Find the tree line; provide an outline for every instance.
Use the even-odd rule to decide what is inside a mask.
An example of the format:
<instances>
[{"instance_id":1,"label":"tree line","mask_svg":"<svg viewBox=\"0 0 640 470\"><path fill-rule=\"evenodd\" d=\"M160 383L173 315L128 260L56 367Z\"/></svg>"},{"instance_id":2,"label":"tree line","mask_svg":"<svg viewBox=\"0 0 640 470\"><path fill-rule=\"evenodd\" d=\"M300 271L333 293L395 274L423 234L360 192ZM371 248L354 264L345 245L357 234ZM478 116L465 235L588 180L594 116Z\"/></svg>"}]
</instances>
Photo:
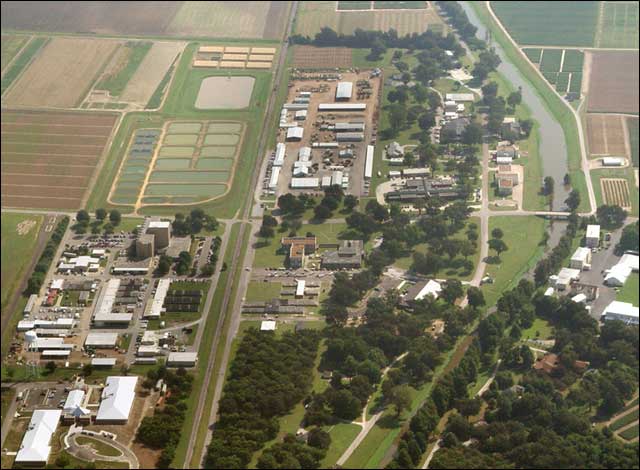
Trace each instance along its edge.
<instances>
[{"instance_id":1,"label":"tree line","mask_svg":"<svg viewBox=\"0 0 640 470\"><path fill-rule=\"evenodd\" d=\"M50 238L45 247L27 283L27 286L23 294L27 296L38 293L43 283L47 273L54 258L58 247L63 237L69 223L69 218L65 216L58 223L52 233Z\"/></svg>"}]
</instances>

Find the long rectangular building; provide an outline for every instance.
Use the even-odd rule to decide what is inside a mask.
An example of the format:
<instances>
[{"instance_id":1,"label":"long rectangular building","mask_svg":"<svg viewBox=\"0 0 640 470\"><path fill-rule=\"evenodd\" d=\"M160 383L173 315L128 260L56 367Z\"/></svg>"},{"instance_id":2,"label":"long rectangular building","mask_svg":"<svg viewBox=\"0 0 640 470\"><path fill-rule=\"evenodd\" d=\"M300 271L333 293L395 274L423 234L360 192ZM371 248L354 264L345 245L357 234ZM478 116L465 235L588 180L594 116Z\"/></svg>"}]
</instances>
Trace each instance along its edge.
<instances>
[{"instance_id":1,"label":"long rectangular building","mask_svg":"<svg viewBox=\"0 0 640 470\"><path fill-rule=\"evenodd\" d=\"M318 105L318 111L322 112L325 111L362 111L366 110L366 103L322 103Z\"/></svg>"},{"instance_id":2,"label":"long rectangular building","mask_svg":"<svg viewBox=\"0 0 640 470\"><path fill-rule=\"evenodd\" d=\"M286 154L286 147L284 143L278 143L276 146L275 158L274 159L273 165L274 167L283 165Z\"/></svg>"},{"instance_id":3,"label":"long rectangular building","mask_svg":"<svg viewBox=\"0 0 640 470\"><path fill-rule=\"evenodd\" d=\"M367 148L365 160L365 168L364 173L365 179L370 179L372 178L372 174L374 154L374 146L368 144Z\"/></svg>"},{"instance_id":4,"label":"long rectangular building","mask_svg":"<svg viewBox=\"0 0 640 470\"><path fill-rule=\"evenodd\" d=\"M137 383L138 377L134 376L111 376L106 378L106 384L101 397L102 399L96 417L96 421L100 423L125 423L128 419L135 397L135 388Z\"/></svg>"},{"instance_id":5,"label":"long rectangular building","mask_svg":"<svg viewBox=\"0 0 640 470\"><path fill-rule=\"evenodd\" d=\"M273 166L269 182L269 189L274 191L277 187L277 185L281 169L281 167L279 166Z\"/></svg>"},{"instance_id":6,"label":"long rectangular building","mask_svg":"<svg viewBox=\"0 0 640 470\"><path fill-rule=\"evenodd\" d=\"M145 312L143 316L146 318L159 318L161 314L164 302L166 296L171 283L171 279L164 278L159 281L154 296L153 300L149 303L147 305Z\"/></svg>"},{"instance_id":7,"label":"long rectangular building","mask_svg":"<svg viewBox=\"0 0 640 470\"><path fill-rule=\"evenodd\" d=\"M16 455L15 462L24 465L44 465L47 463L51 450L50 442L56 431L62 412L61 410L35 410L32 415L31 419L26 432L24 435L20 448Z\"/></svg>"}]
</instances>

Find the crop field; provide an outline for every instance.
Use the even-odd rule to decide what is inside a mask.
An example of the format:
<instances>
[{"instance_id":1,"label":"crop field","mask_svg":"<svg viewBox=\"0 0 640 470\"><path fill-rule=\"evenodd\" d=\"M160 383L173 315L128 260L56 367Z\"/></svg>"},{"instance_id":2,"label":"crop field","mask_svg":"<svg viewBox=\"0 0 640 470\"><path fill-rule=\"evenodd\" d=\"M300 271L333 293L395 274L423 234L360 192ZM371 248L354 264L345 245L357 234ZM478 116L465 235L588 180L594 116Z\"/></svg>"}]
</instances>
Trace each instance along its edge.
<instances>
[{"instance_id":1,"label":"crop field","mask_svg":"<svg viewBox=\"0 0 640 470\"><path fill-rule=\"evenodd\" d=\"M4 72L1 79L1 93L3 94L26 67L30 62L34 56L48 40L48 38L40 37L31 40L24 48L19 55Z\"/></svg>"},{"instance_id":2,"label":"crop field","mask_svg":"<svg viewBox=\"0 0 640 470\"><path fill-rule=\"evenodd\" d=\"M431 7L419 9L397 9L379 10L375 9L344 11L336 10L336 1L316 1L312 2L301 2L298 9L294 32L312 37L323 27L327 26L341 34L352 34L356 29L388 31L393 28L401 35L416 33L421 33L429 29L441 31L446 31L446 26Z\"/></svg>"},{"instance_id":3,"label":"crop field","mask_svg":"<svg viewBox=\"0 0 640 470\"><path fill-rule=\"evenodd\" d=\"M618 115L596 114L589 114L587 117L587 129L590 155L607 155L622 156L627 154L626 150L624 130L624 117Z\"/></svg>"},{"instance_id":4,"label":"crop field","mask_svg":"<svg viewBox=\"0 0 640 470\"><path fill-rule=\"evenodd\" d=\"M550 84L554 85L556 90L561 94L569 92L580 93L581 89L582 75L582 70L584 58L583 52L577 50L565 49L555 49L523 48L523 51L534 64L538 64L543 75Z\"/></svg>"},{"instance_id":5,"label":"crop field","mask_svg":"<svg viewBox=\"0 0 640 470\"><path fill-rule=\"evenodd\" d=\"M24 45L29 38L29 36L9 35L4 35L4 33L1 37L0 62L2 72L7 65Z\"/></svg>"},{"instance_id":6,"label":"crop field","mask_svg":"<svg viewBox=\"0 0 640 470\"><path fill-rule=\"evenodd\" d=\"M373 3L375 2L369 1L338 1L336 9L340 11L347 10L368 10L373 8Z\"/></svg>"},{"instance_id":7,"label":"crop field","mask_svg":"<svg viewBox=\"0 0 640 470\"><path fill-rule=\"evenodd\" d=\"M81 102L95 80L118 47L121 42L112 40L69 38L53 38L43 49L6 94L5 103L9 105L40 107L75 107Z\"/></svg>"},{"instance_id":8,"label":"crop field","mask_svg":"<svg viewBox=\"0 0 640 470\"><path fill-rule=\"evenodd\" d=\"M639 43L638 38L638 2L602 2L601 13L599 18L595 44L596 47L613 48L638 48Z\"/></svg>"},{"instance_id":9,"label":"crop field","mask_svg":"<svg viewBox=\"0 0 640 470\"><path fill-rule=\"evenodd\" d=\"M75 209L79 208L94 170L106 146L117 118L116 114L75 112L10 111L3 111L1 152L2 166L2 207L61 209Z\"/></svg>"},{"instance_id":10,"label":"crop field","mask_svg":"<svg viewBox=\"0 0 640 470\"><path fill-rule=\"evenodd\" d=\"M336 9L340 11L347 10L367 10L376 9L380 10L389 9L424 9L428 7L427 1L338 1Z\"/></svg>"},{"instance_id":11,"label":"crop field","mask_svg":"<svg viewBox=\"0 0 640 470\"><path fill-rule=\"evenodd\" d=\"M539 64L541 59L542 49L538 48L523 48L523 51L528 58L535 64Z\"/></svg>"},{"instance_id":12,"label":"crop field","mask_svg":"<svg viewBox=\"0 0 640 470\"><path fill-rule=\"evenodd\" d=\"M232 1L210 1L206 2L192 1L185 1L182 5L168 27L167 32L178 35L187 35L213 37L259 38L270 39L280 39L283 35L290 6L290 2L276 1L250 1L246 2Z\"/></svg>"},{"instance_id":13,"label":"crop field","mask_svg":"<svg viewBox=\"0 0 640 470\"><path fill-rule=\"evenodd\" d=\"M146 204L190 204L202 202L224 195L229 188L244 133L244 124L239 122L201 121L172 121L166 123L163 129L139 129L134 133L116 183L108 202L115 204L133 205L140 207Z\"/></svg>"},{"instance_id":14,"label":"crop field","mask_svg":"<svg viewBox=\"0 0 640 470\"><path fill-rule=\"evenodd\" d=\"M626 121L627 125L628 132L631 151L631 155L633 163L633 166L637 168L639 165L639 119L635 118L627 117Z\"/></svg>"},{"instance_id":15,"label":"crop field","mask_svg":"<svg viewBox=\"0 0 640 470\"><path fill-rule=\"evenodd\" d=\"M626 179L610 178L601 178L600 180L604 203L610 205L617 205L624 208L630 208L631 204L628 185Z\"/></svg>"},{"instance_id":16,"label":"crop field","mask_svg":"<svg viewBox=\"0 0 640 470\"><path fill-rule=\"evenodd\" d=\"M564 58L562 66L562 72L581 72L583 68L584 56L583 52L577 50L569 49L564 51Z\"/></svg>"},{"instance_id":17,"label":"crop field","mask_svg":"<svg viewBox=\"0 0 640 470\"><path fill-rule=\"evenodd\" d=\"M556 90L561 93L566 93L568 89L569 82L571 77L571 74L567 72L561 72L557 74L556 85Z\"/></svg>"},{"instance_id":18,"label":"crop field","mask_svg":"<svg viewBox=\"0 0 640 470\"><path fill-rule=\"evenodd\" d=\"M95 87L96 89L105 90L109 92L111 96L120 96L125 87L152 46L151 42L130 41L126 43L120 48L107 68L104 72L102 77Z\"/></svg>"},{"instance_id":19,"label":"crop field","mask_svg":"<svg viewBox=\"0 0 640 470\"><path fill-rule=\"evenodd\" d=\"M584 46L589 47L594 45L596 29L598 18L598 1L582 1L578 2L566 1L543 1L529 2L507 1L491 2L491 7L516 42L522 45Z\"/></svg>"},{"instance_id":20,"label":"crop field","mask_svg":"<svg viewBox=\"0 0 640 470\"><path fill-rule=\"evenodd\" d=\"M543 51L540 66L541 71L546 72L559 72L561 68L561 64L562 60L563 50L555 49L545 49Z\"/></svg>"},{"instance_id":21,"label":"crop field","mask_svg":"<svg viewBox=\"0 0 640 470\"><path fill-rule=\"evenodd\" d=\"M348 68L352 67L352 49L347 48L335 47L294 46L294 50L292 63L294 67L303 68Z\"/></svg>"},{"instance_id":22,"label":"crop field","mask_svg":"<svg viewBox=\"0 0 640 470\"><path fill-rule=\"evenodd\" d=\"M183 51L186 43L180 42L154 42L152 47L145 56L140 65L128 82L119 100L130 103L135 103L143 106L147 104L165 76L178 55Z\"/></svg>"},{"instance_id":23,"label":"crop field","mask_svg":"<svg viewBox=\"0 0 640 470\"><path fill-rule=\"evenodd\" d=\"M639 110L639 57L637 51L600 51L592 53L592 60L591 73L589 79L588 102L588 112L609 112L632 113L637 114Z\"/></svg>"}]
</instances>

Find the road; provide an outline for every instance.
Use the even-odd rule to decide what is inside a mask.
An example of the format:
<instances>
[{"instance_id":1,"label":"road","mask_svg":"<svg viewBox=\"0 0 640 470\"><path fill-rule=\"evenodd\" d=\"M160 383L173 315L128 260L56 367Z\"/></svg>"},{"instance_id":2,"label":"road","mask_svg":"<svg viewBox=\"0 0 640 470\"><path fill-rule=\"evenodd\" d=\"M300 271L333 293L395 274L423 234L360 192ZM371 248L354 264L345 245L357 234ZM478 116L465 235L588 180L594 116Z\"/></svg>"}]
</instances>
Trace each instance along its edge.
<instances>
[{"instance_id":1,"label":"road","mask_svg":"<svg viewBox=\"0 0 640 470\"><path fill-rule=\"evenodd\" d=\"M193 425L191 430L187 454L182 468L189 468L194 455L204 455L207 446L211 439L213 425L209 426L203 449L195 449L195 442L202 419L207 419L211 425L215 422L225 374L229 359L232 341L239 326L241 312L239 300L246 290L251 273L242 269L241 279L238 285L233 285L233 279L229 279L225 290L218 323L214 339L211 346L211 355L203 383L200 389L198 404ZM229 275L233 276L238 268L238 261L243 259L242 250L244 242L245 224L249 219L253 205L256 200L256 189L260 183L259 179L270 131L270 125L263 125L260 136L256 162L252 174L250 186L253 190L247 191L241 216L233 218L228 225L230 229L233 222L241 222L239 235L236 240L232 257L228 267ZM273 122L277 89L279 85L284 71L288 47L288 39L292 30L298 2L293 2L283 43L275 70L274 79L274 92L270 94L264 119L265 123ZM214 370L216 352L219 344L230 307L234 307L223 354L216 376L213 403L209 414L204 413L204 404ZM247 252L244 257L245 262L252 263L254 251L253 243L249 243ZM250 237L257 231L259 221L252 221ZM235 292L235 301L230 304L231 296ZM220 258L225 256L221 249ZM198 464L202 466L202 461Z\"/></svg>"}]
</instances>

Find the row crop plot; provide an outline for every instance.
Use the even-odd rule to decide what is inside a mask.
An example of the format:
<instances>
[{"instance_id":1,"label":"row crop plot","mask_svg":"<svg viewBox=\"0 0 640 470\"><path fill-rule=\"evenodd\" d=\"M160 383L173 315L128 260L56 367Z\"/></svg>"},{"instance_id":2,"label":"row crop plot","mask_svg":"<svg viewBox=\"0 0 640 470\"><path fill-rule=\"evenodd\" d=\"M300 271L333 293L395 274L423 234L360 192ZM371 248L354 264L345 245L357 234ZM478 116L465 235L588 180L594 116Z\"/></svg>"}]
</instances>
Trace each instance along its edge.
<instances>
[{"instance_id":1,"label":"row crop plot","mask_svg":"<svg viewBox=\"0 0 640 470\"><path fill-rule=\"evenodd\" d=\"M640 120L636 117L635 118L627 117L626 121L628 128L628 132L631 150L633 164L636 169L639 165L639 124Z\"/></svg>"},{"instance_id":2,"label":"row crop plot","mask_svg":"<svg viewBox=\"0 0 640 470\"><path fill-rule=\"evenodd\" d=\"M571 74L571 79L569 88L569 92L581 94L582 77L582 73L580 72L575 72Z\"/></svg>"},{"instance_id":3,"label":"row crop plot","mask_svg":"<svg viewBox=\"0 0 640 470\"><path fill-rule=\"evenodd\" d=\"M545 49L542 54L540 66L541 71L546 72L559 72L561 68L562 57L563 51L558 49Z\"/></svg>"},{"instance_id":4,"label":"row crop plot","mask_svg":"<svg viewBox=\"0 0 640 470\"><path fill-rule=\"evenodd\" d=\"M610 205L617 205L624 208L630 208L631 204L628 185L626 179L616 178L601 178L600 182L601 182L604 203Z\"/></svg>"},{"instance_id":5,"label":"row crop plot","mask_svg":"<svg viewBox=\"0 0 640 470\"><path fill-rule=\"evenodd\" d=\"M368 1L337 1L337 10L341 11L344 10L368 10L372 8L372 3L374 2Z\"/></svg>"},{"instance_id":6,"label":"row crop plot","mask_svg":"<svg viewBox=\"0 0 640 470\"><path fill-rule=\"evenodd\" d=\"M117 119L115 114L87 112L11 111L3 111L1 152L2 156L2 207L36 208L41 209L78 209L81 205L94 170L104 151Z\"/></svg>"},{"instance_id":7,"label":"row crop plot","mask_svg":"<svg viewBox=\"0 0 640 470\"><path fill-rule=\"evenodd\" d=\"M613 48L638 48L639 43L638 18L638 2L632 2L617 3L613 2L603 2L603 13L600 19L599 29L596 42L596 47Z\"/></svg>"},{"instance_id":8,"label":"row crop plot","mask_svg":"<svg viewBox=\"0 0 640 470\"><path fill-rule=\"evenodd\" d=\"M589 79L588 102L587 112L613 112L633 114L637 114L639 109L639 68L639 56L637 51L595 51L590 53L592 57L591 70Z\"/></svg>"},{"instance_id":9,"label":"row crop plot","mask_svg":"<svg viewBox=\"0 0 640 470\"><path fill-rule=\"evenodd\" d=\"M562 72L581 72L583 67L584 57L583 52L576 50L569 49L564 51L564 59L562 67Z\"/></svg>"},{"instance_id":10,"label":"row crop plot","mask_svg":"<svg viewBox=\"0 0 640 470\"><path fill-rule=\"evenodd\" d=\"M525 54L529 59L529 60L535 64L539 64L540 62L541 55L542 51L542 49L538 48L524 48L523 51Z\"/></svg>"},{"instance_id":11,"label":"row crop plot","mask_svg":"<svg viewBox=\"0 0 640 470\"><path fill-rule=\"evenodd\" d=\"M571 74L567 72L561 72L557 74L556 86L556 90L561 93L566 93L568 88L570 77Z\"/></svg>"},{"instance_id":12,"label":"row crop plot","mask_svg":"<svg viewBox=\"0 0 640 470\"><path fill-rule=\"evenodd\" d=\"M594 45L598 14L599 2L593 1L542 1L530 2L508 1L493 1L491 6L495 13L516 42L522 45L582 46L589 47Z\"/></svg>"}]
</instances>

